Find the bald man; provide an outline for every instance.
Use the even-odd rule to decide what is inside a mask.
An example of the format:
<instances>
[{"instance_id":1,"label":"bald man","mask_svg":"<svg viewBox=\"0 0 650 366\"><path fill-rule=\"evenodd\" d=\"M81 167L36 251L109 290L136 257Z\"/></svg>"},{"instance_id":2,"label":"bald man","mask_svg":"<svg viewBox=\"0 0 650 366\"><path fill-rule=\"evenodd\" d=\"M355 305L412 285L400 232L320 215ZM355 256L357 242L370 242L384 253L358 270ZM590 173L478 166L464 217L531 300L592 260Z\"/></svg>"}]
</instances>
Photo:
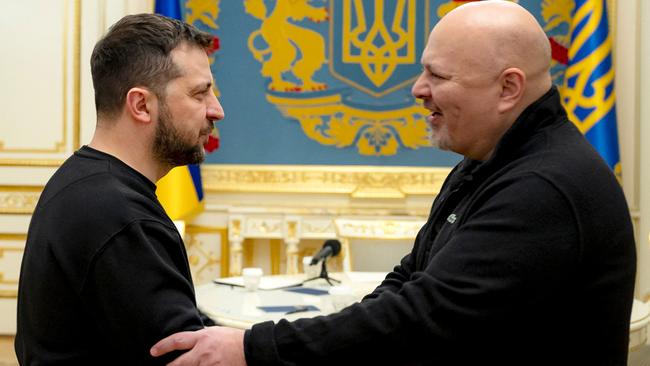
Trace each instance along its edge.
<instances>
[{"instance_id":1,"label":"bald man","mask_svg":"<svg viewBox=\"0 0 650 366\"><path fill-rule=\"evenodd\" d=\"M245 331L216 327L173 335L159 342L151 351L156 356L174 349L192 349L170 365L426 365L625 365L636 262L631 220L621 188L610 170L567 117L549 73L550 53L548 39L532 15L514 3L489 1L466 4L449 13L433 29L422 57L423 72L413 87L413 93L430 112L431 139L437 147L464 155L465 159L453 169L435 200L427 223L417 236L412 252L388 275L380 286L360 302L332 315L294 321L264 322Z\"/></svg>"}]
</instances>

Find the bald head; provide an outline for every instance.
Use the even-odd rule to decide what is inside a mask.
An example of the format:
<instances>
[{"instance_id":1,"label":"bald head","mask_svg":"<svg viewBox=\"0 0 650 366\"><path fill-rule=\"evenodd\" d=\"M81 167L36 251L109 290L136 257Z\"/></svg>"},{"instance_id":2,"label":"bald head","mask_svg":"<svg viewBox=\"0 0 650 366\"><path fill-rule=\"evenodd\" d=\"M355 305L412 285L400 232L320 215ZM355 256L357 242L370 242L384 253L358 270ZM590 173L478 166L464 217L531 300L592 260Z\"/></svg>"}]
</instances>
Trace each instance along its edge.
<instances>
[{"instance_id":1,"label":"bald head","mask_svg":"<svg viewBox=\"0 0 650 366\"><path fill-rule=\"evenodd\" d=\"M430 43L437 43L436 47L439 52L450 52L459 62L459 68L464 68L468 78L476 79L489 78L509 68L520 69L526 77L526 94L531 94L531 98L536 99L549 89L551 85L550 71L551 51L547 36L533 15L519 5L508 1L481 1L468 3L455 9L442 18L431 33ZM423 56L423 62L426 57L426 52Z\"/></svg>"},{"instance_id":2,"label":"bald head","mask_svg":"<svg viewBox=\"0 0 650 366\"><path fill-rule=\"evenodd\" d=\"M534 17L518 4L502 1L483 1L463 5L453 10L441 19L432 31L422 57L423 72L413 86L412 94L423 101L423 106L432 112L427 118L430 126L432 144L442 149L456 152L472 159L485 160L489 158L498 142L526 108L537 100L551 88L550 63L550 45L544 32Z\"/></svg>"}]
</instances>

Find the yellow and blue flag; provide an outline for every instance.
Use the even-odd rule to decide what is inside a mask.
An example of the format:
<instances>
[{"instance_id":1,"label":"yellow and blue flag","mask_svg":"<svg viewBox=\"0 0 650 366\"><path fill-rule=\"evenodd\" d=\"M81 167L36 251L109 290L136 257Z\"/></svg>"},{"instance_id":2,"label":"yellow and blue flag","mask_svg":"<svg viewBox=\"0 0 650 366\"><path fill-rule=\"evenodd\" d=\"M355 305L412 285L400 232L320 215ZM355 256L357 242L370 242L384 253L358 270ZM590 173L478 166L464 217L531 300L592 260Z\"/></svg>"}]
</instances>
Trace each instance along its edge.
<instances>
[{"instance_id":1,"label":"yellow and blue flag","mask_svg":"<svg viewBox=\"0 0 650 366\"><path fill-rule=\"evenodd\" d=\"M181 10L181 0L155 0L155 13L163 15L172 18L176 19L183 20L183 16Z\"/></svg>"},{"instance_id":2,"label":"yellow and blue flag","mask_svg":"<svg viewBox=\"0 0 650 366\"><path fill-rule=\"evenodd\" d=\"M202 211L203 207L203 192L200 168L199 165L187 165L173 168L167 175L157 182L157 188L156 193L160 202L172 220L184 220ZM155 13L182 20L182 16L180 0L156 0L155 5Z\"/></svg>"},{"instance_id":3,"label":"yellow and blue flag","mask_svg":"<svg viewBox=\"0 0 650 366\"><path fill-rule=\"evenodd\" d=\"M203 208L203 193L200 169L199 165L193 164L174 168L157 183L156 195L167 213L172 220L183 220L199 213Z\"/></svg>"},{"instance_id":4,"label":"yellow and blue flag","mask_svg":"<svg viewBox=\"0 0 650 366\"><path fill-rule=\"evenodd\" d=\"M614 69L612 61L612 40L609 30L606 0L575 0L570 29L570 45L568 51L568 63L565 73L562 91L562 99L570 118L601 155L620 180L621 171L616 118L614 81Z\"/></svg>"}]
</instances>

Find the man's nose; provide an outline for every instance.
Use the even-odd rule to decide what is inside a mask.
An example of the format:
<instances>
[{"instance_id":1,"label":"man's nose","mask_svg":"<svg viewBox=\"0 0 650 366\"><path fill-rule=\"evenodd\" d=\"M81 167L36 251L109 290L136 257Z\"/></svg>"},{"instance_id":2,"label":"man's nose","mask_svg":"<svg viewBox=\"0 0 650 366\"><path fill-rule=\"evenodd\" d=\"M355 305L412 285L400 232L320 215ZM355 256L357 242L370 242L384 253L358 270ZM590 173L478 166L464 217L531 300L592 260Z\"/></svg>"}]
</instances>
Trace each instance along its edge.
<instances>
[{"instance_id":1,"label":"man's nose","mask_svg":"<svg viewBox=\"0 0 650 366\"><path fill-rule=\"evenodd\" d=\"M422 73L415 82L412 88L411 92L414 97L419 99L423 99L429 96L430 95L430 91L425 81L424 80L424 73Z\"/></svg>"},{"instance_id":2,"label":"man's nose","mask_svg":"<svg viewBox=\"0 0 650 366\"><path fill-rule=\"evenodd\" d=\"M206 111L206 118L211 121L217 121L222 120L225 116L224 110L219 101L213 91L210 96L208 103Z\"/></svg>"}]
</instances>

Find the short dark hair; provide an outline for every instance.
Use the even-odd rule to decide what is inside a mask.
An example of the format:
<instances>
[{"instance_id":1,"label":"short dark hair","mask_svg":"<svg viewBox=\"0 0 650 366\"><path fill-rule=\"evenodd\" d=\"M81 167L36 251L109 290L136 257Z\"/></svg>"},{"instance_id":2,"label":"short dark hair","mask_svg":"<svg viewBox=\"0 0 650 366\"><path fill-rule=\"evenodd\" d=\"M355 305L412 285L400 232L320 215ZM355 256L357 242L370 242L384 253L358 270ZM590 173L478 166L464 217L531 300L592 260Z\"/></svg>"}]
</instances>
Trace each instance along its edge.
<instances>
[{"instance_id":1,"label":"short dark hair","mask_svg":"<svg viewBox=\"0 0 650 366\"><path fill-rule=\"evenodd\" d=\"M208 50L212 45L213 36L181 21L156 14L138 14L125 16L111 27L106 35L95 45L91 58L91 70L95 92L95 103L98 116L113 118L122 110L128 90L137 86L146 87L163 99L166 83L180 75L180 71L171 59L170 52L182 43Z\"/></svg>"}]
</instances>

